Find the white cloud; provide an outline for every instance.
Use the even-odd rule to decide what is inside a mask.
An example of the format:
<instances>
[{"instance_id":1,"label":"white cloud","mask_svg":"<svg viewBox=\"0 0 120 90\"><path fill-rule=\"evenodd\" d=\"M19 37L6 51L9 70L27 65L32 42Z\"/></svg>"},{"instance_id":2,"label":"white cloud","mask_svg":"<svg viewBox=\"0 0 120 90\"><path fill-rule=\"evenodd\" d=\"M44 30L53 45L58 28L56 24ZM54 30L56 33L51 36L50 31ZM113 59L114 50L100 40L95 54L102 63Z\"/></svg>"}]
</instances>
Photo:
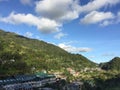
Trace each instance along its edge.
<instances>
[{"instance_id":1,"label":"white cloud","mask_svg":"<svg viewBox=\"0 0 120 90\"><path fill-rule=\"evenodd\" d=\"M114 15L110 12L103 12L93 11L88 14L82 19L81 18L81 23L86 24L93 24L101 22L107 20L115 18L114 17Z\"/></svg>"},{"instance_id":2,"label":"white cloud","mask_svg":"<svg viewBox=\"0 0 120 90\"><path fill-rule=\"evenodd\" d=\"M104 22L100 24L103 25L107 25L111 23L107 21L109 20L107 19L111 19L113 16L113 14L109 12L105 13L106 12L98 12L96 11L92 12L90 11L97 10L108 5L115 5L120 2L120 0L91 0L88 4L81 6L79 2L79 0L38 0L37 2L33 0L20 0L21 3L25 5L30 5L35 2L35 11L37 14L37 16L36 16L32 14L20 14L22 13L16 14L12 12L9 16L5 17L1 17L0 20L1 21L8 23L15 24L25 24L37 27L37 29L41 31L43 33L48 33L57 32L61 30L59 29L63 26L64 22L73 20L79 18L79 15L82 13L91 12L82 19L81 22L84 23L88 24L95 23L103 21ZM58 39L59 38L65 35L62 35L64 34L59 35ZM0 1L4 1L5 0L0 0ZM118 21L119 23L120 21L120 20ZM89 17L91 16L92 18Z\"/></svg>"},{"instance_id":3,"label":"white cloud","mask_svg":"<svg viewBox=\"0 0 120 90\"><path fill-rule=\"evenodd\" d=\"M33 36L33 33L29 32L27 32L26 31L25 36L30 38L31 37Z\"/></svg>"},{"instance_id":4,"label":"white cloud","mask_svg":"<svg viewBox=\"0 0 120 90\"><path fill-rule=\"evenodd\" d=\"M112 20L106 20L104 21L99 25L103 26L107 26L114 23L113 22Z\"/></svg>"},{"instance_id":5,"label":"white cloud","mask_svg":"<svg viewBox=\"0 0 120 90\"><path fill-rule=\"evenodd\" d=\"M67 36L67 34L65 34L61 32L57 34L53 37L56 39L61 39L63 37Z\"/></svg>"},{"instance_id":6,"label":"white cloud","mask_svg":"<svg viewBox=\"0 0 120 90\"><path fill-rule=\"evenodd\" d=\"M79 5L77 4L79 3L78 0L43 0L36 2L36 12L41 15L45 17L60 21L72 20L75 19L79 17L78 8Z\"/></svg>"},{"instance_id":7,"label":"white cloud","mask_svg":"<svg viewBox=\"0 0 120 90\"><path fill-rule=\"evenodd\" d=\"M51 20L47 18L42 18L41 17L40 22L38 26L38 30L39 28L43 33L47 33L58 32L60 31L60 28L62 25L53 20Z\"/></svg>"},{"instance_id":8,"label":"white cloud","mask_svg":"<svg viewBox=\"0 0 120 90\"><path fill-rule=\"evenodd\" d=\"M88 52L92 50L91 48L85 47L76 47L69 45L67 45L63 43L62 43L58 45L59 47L69 52L77 53L82 52Z\"/></svg>"},{"instance_id":9,"label":"white cloud","mask_svg":"<svg viewBox=\"0 0 120 90\"><path fill-rule=\"evenodd\" d=\"M95 58L95 56L89 56L89 58Z\"/></svg>"},{"instance_id":10,"label":"white cloud","mask_svg":"<svg viewBox=\"0 0 120 90\"><path fill-rule=\"evenodd\" d=\"M103 7L105 7L109 5L111 5L109 6L115 5L119 3L120 3L120 0L92 0L92 1L85 5L80 7L79 10L79 12L89 12L95 10L97 10Z\"/></svg>"},{"instance_id":11,"label":"white cloud","mask_svg":"<svg viewBox=\"0 0 120 90\"><path fill-rule=\"evenodd\" d=\"M101 26L108 26L108 25L116 23L114 20L115 18L114 14L111 12L100 12L96 11L104 7L116 5L116 4L120 3L120 0L93 0L91 1L87 4L79 7L79 13L84 13L84 12L88 13L84 18L81 19L81 23L87 24L91 24L100 23ZM87 12L91 12L89 13Z\"/></svg>"},{"instance_id":12,"label":"white cloud","mask_svg":"<svg viewBox=\"0 0 120 90\"><path fill-rule=\"evenodd\" d=\"M61 24L60 24L53 20L47 19L49 18L43 18L42 16L42 18L34 16L35 15L29 14L16 14L13 12L7 17L1 17L0 20L1 21L8 23L15 24L25 24L35 26L43 33L47 33L58 32L60 27L61 27Z\"/></svg>"},{"instance_id":13,"label":"white cloud","mask_svg":"<svg viewBox=\"0 0 120 90\"><path fill-rule=\"evenodd\" d=\"M20 0L20 2L24 5L32 5L33 1L32 3L32 0Z\"/></svg>"},{"instance_id":14,"label":"white cloud","mask_svg":"<svg viewBox=\"0 0 120 90\"><path fill-rule=\"evenodd\" d=\"M83 20L83 23L95 23L97 22L104 21L102 20L113 18L113 14L110 12L104 13L106 12L98 12L94 10L98 10L104 7L116 5L116 4L120 3L120 0L91 0L91 1L87 3L89 4L83 5L81 7L79 0L41 0L37 2L36 1L36 5L35 9L37 13L44 17L52 19L58 22L61 22L63 25L63 22L73 20L79 18L79 16L81 13L88 12L86 13L90 12L91 13L87 15L84 17L87 19L89 19L90 16L87 18L86 16L90 15L90 14L94 14L94 16L92 15L93 17L91 22L89 20L87 21L88 20ZM104 25L108 25L108 21L107 21L102 24ZM110 25L110 22L109 23Z\"/></svg>"},{"instance_id":15,"label":"white cloud","mask_svg":"<svg viewBox=\"0 0 120 90\"><path fill-rule=\"evenodd\" d=\"M75 40L73 41L63 42L63 44L67 45L72 44L76 44L81 42Z\"/></svg>"},{"instance_id":16,"label":"white cloud","mask_svg":"<svg viewBox=\"0 0 120 90\"><path fill-rule=\"evenodd\" d=\"M108 57L115 56L115 53L105 53L101 55L104 57Z\"/></svg>"},{"instance_id":17,"label":"white cloud","mask_svg":"<svg viewBox=\"0 0 120 90\"><path fill-rule=\"evenodd\" d=\"M113 16L116 16L112 19L108 20L106 20L99 25L103 26L107 26L112 24L116 24L120 23L120 11L118 11L116 15Z\"/></svg>"},{"instance_id":18,"label":"white cloud","mask_svg":"<svg viewBox=\"0 0 120 90\"><path fill-rule=\"evenodd\" d=\"M7 23L18 24L24 23L27 24L32 25L36 25L36 23L39 23L39 19L31 14L16 14L13 12L7 17L2 17L0 20Z\"/></svg>"}]
</instances>

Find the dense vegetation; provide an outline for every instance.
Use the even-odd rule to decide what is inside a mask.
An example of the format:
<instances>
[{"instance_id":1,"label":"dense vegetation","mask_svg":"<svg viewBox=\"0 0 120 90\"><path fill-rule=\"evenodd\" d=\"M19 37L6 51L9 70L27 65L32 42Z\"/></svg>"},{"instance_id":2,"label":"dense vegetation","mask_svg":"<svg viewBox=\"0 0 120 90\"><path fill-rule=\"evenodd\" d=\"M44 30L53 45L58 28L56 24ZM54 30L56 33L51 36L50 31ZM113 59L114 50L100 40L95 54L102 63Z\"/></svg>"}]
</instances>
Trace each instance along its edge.
<instances>
[{"instance_id":1,"label":"dense vegetation","mask_svg":"<svg viewBox=\"0 0 120 90\"><path fill-rule=\"evenodd\" d=\"M88 75L89 75L93 78L89 79L91 78L86 78L88 79L84 80L85 83L84 84L85 90L120 90L120 58L118 57L116 57L114 58L108 62L104 63L102 63L100 64L101 70L101 71L95 73L94 71L94 74L96 75L94 75L91 74L91 76L89 71Z\"/></svg>"},{"instance_id":2,"label":"dense vegetation","mask_svg":"<svg viewBox=\"0 0 120 90\"><path fill-rule=\"evenodd\" d=\"M104 79L100 77L94 77L94 79L92 80L86 80L84 83L84 89L82 90L120 90L120 74L114 75L112 73L112 77L111 75L110 78L106 79ZM109 77L109 75L107 76Z\"/></svg>"},{"instance_id":3,"label":"dense vegetation","mask_svg":"<svg viewBox=\"0 0 120 90\"><path fill-rule=\"evenodd\" d=\"M48 72L49 71L62 71L62 72L66 71L66 68L71 68L77 71L78 71L86 67L95 67L96 65L96 64L90 61L86 58L81 55L77 54L73 54L69 53L58 47L49 43L46 43L46 42L33 39L26 38L26 37L15 34L16 33L5 32L1 30L0 31L0 76L5 76L19 74L33 73L35 72L44 70Z\"/></svg>"},{"instance_id":4,"label":"dense vegetation","mask_svg":"<svg viewBox=\"0 0 120 90\"><path fill-rule=\"evenodd\" d=\"M52 73L56 72L60 74L61 72L63 76L67 76L67 81L69 81L77 79L83 82L84 82L83 90L119 90L120 88L120 81L119 83L120 77L120 58L118 57L113 58L110 62L105 63L101 63L99 66L101 67L97 67L97 64L94 63L89 60L83 56L79 54L73 54L69 53L62 49L56 46L49 43L43 42L45 41L41 41L34 39L30 39L23 36L18 35L14 33L6 32L0 30L0 78L6 76L20 74L25 74L38 72L43 71L45 71L49 73L51 72ZM68 70L73 70L71 71L79 74L76 76Z\"/></svg>"},{"instance_id":5,"label":"dense vegetation","mask_svg":"<svg viewBox=\"0 0 120 90\"><path fill-rule=\"evenodd\" d=\"M102 69L107 70L115 70L120 71L120 58L118 57L116 57L114 58L110 61L106 63L101 63L100 66Z\"/></svg>"}]
</instances>

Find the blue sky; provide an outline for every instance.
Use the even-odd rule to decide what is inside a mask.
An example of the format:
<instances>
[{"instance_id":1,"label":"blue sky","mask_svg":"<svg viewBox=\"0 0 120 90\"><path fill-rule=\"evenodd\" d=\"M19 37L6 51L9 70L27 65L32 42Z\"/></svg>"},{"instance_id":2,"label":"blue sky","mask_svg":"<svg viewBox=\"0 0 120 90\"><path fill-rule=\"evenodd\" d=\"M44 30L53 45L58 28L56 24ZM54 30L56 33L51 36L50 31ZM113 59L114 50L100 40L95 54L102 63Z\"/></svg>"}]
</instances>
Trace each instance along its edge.
<instances>
[{"instance_id":1,"label":"blue sky","mask_svg":"<svg viewBox=\"0 0 120 90\"><path fill-rule=\"evenodd\" d=\"M120 47L120 0L0 0L0 29L6 30L7 31L14 32L18 34L23 35L30 38L34 38L48 42L58 46L71 53L77 53L81 54L85 56L91 60L98 63L108 61L117 56L120 56L120 50L119 45Z\"/></svg>"}]
</instances>

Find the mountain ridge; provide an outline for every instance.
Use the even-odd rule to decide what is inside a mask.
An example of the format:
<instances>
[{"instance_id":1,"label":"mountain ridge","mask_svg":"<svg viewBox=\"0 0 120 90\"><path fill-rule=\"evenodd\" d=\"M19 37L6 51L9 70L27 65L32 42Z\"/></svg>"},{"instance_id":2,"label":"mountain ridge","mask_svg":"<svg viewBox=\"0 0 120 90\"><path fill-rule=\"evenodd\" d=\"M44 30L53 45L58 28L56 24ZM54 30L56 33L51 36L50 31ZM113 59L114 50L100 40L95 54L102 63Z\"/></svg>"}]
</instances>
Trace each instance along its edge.
<instances>
[{"instance_id":1,"label":"mountain ridge","mask_svg":"<svg viewBox=\"0 0 120 90\"><path fill-rule=\"evenodd\" d=\"M16 33L6 32L0 29L0 56L1 66L0 73L4 75L22 74L27 73L32 73L44 70L48 71L55 70L65 72L63 71L67 69L65 68L71 68L77 71L78 71L86 67L95 67L96 65L97 64L91 61L85 57L79 54L73 54L69 53L66 51L60 48L59 47L49 43L35 39L31 39L20 35L14 34Z\"/></svg>"},{"instance_id":2,"label":"mountain ridge","mask_svg":"<svg viewBox=\"0 0 120 90\"><path fill-rule=\"evenodd\" d=\"M113 59L108 62L104 63L101 63L100 66L102 69L107 70L113 70L120 71L120 57L114 57Z\"/></svg>"}]
</instances>

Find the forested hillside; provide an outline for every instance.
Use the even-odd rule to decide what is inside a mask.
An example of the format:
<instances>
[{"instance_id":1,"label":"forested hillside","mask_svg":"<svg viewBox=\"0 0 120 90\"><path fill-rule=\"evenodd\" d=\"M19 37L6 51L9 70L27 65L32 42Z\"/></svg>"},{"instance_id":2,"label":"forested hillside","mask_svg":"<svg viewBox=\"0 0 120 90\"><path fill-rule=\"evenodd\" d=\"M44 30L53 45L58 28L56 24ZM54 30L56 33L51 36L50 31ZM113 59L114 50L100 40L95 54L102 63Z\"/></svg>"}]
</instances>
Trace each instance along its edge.
<instances>
[{"instance_id":1,"label":"forested hillside","mask_svg":"<svg viewBox=\"0 0 120 90\"><path fill-rule=\"evenodd\" d=\"M113 70L120 71L120 58L118 57L113 58L111 61L105 63L101 63L100 66L102 69L107 70Z\"/></svg>"},{"instance_id":2,"label":"forested hillside","mask_svg":"<svg viewBox=\"0 0 120 90\"><path fill-rule=\"evenodd\" d=\"M47 43L46 42L33 39L26 38L26 37L15 34L16 33L5 32L1 30L0 31L0 76L5 76L19 74L33 73L35 72L44 70L49 71L54 71L58 70L59 71L63 71L63 73L66 69L67 68L71 68L77 71L78 71L86 67L95 67L96 65L96 64L92 62L83 56L78 54L73 54L69 53L58 47L54 45Z\"/></svg>"}]
</instances>

